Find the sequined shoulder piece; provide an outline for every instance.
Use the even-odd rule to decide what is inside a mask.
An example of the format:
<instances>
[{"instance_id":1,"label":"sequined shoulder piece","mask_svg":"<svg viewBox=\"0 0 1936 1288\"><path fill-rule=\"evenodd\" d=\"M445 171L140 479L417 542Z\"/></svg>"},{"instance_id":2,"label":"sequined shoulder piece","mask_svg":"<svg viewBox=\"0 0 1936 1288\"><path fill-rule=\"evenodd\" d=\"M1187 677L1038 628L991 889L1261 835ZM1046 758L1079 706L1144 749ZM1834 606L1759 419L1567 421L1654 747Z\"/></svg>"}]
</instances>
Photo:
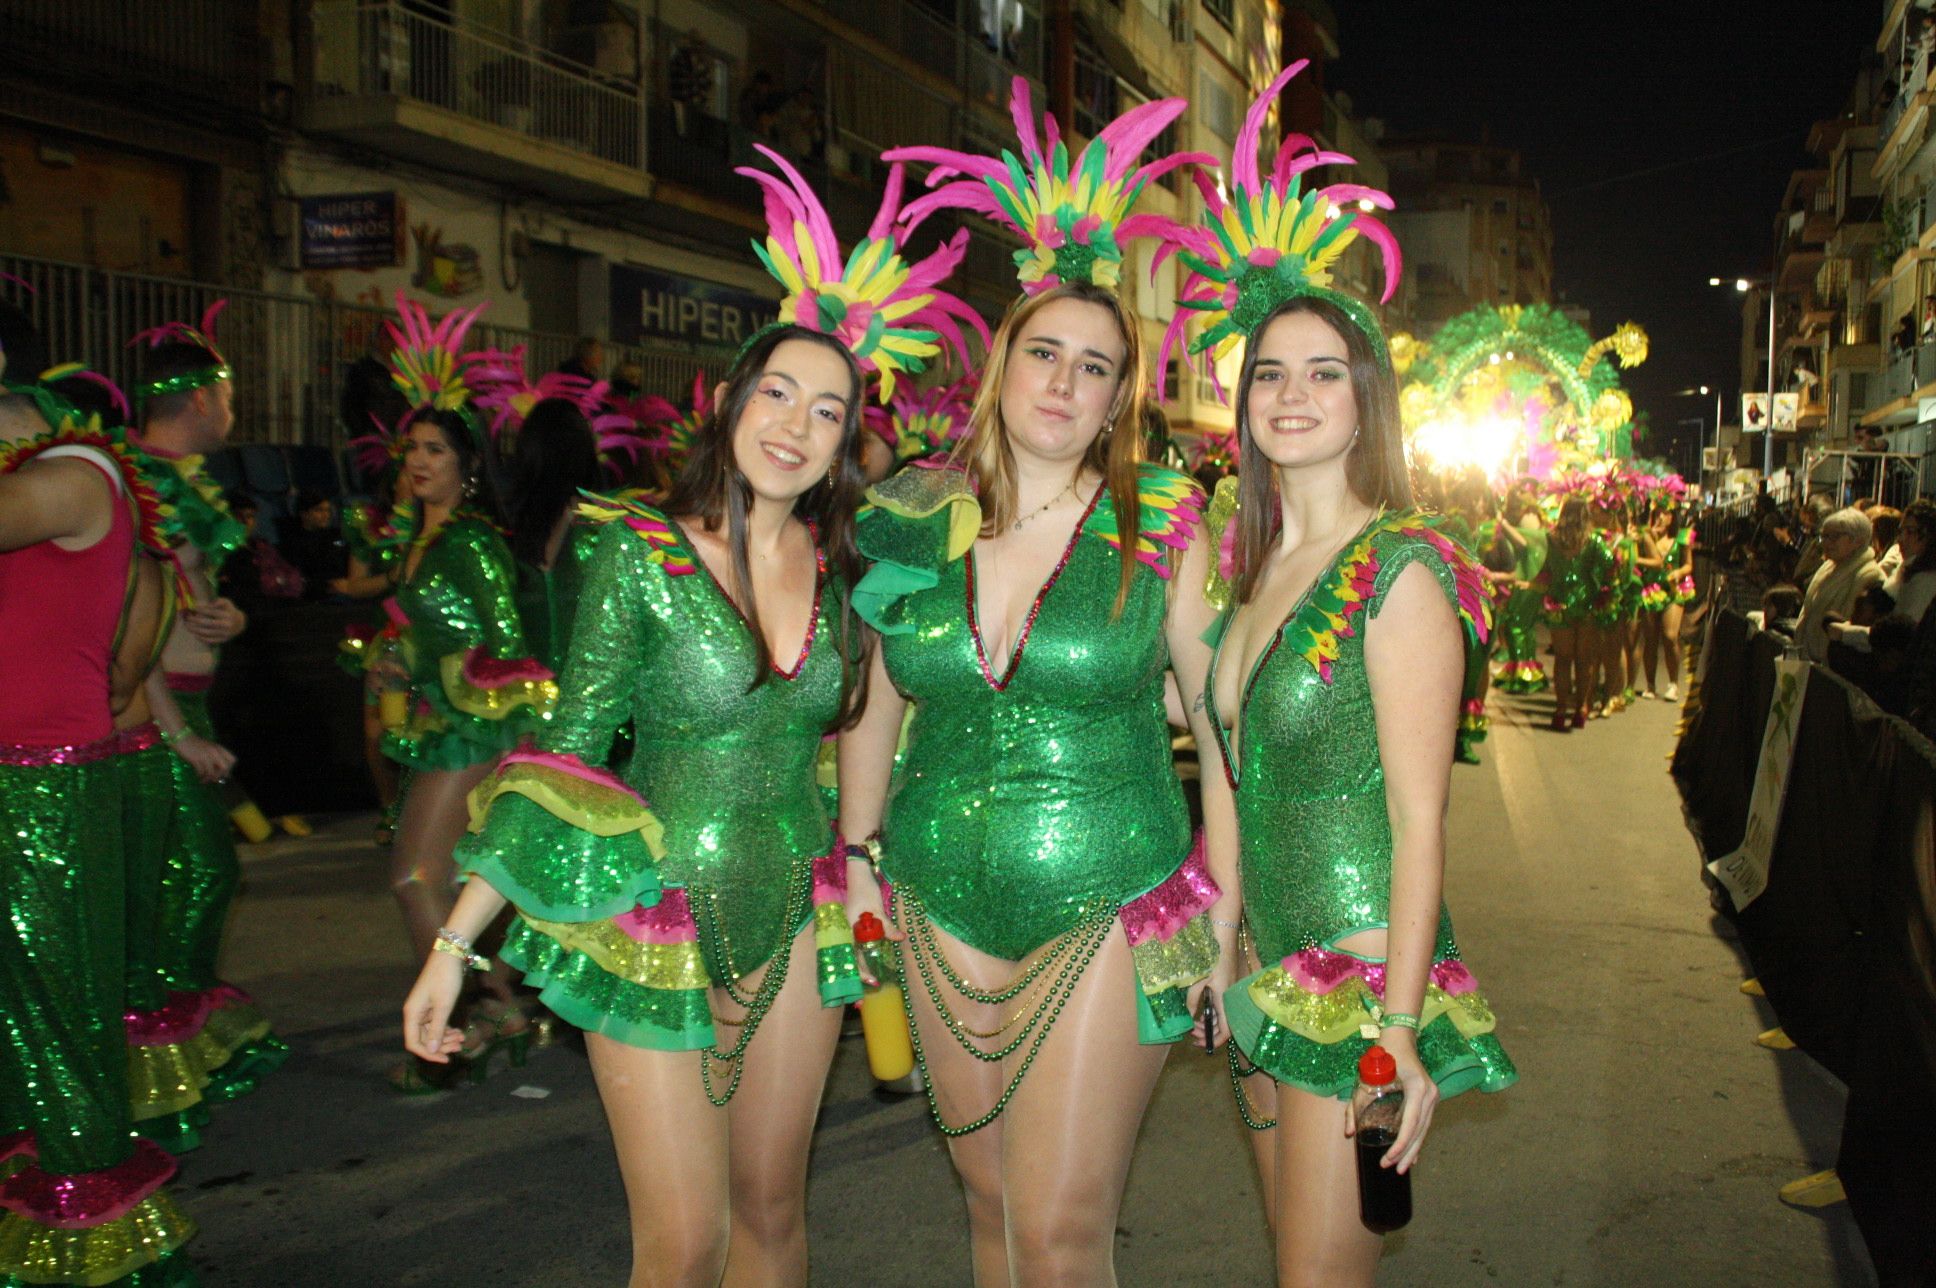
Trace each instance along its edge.
<instances>
[{"instance_id":1,"label":"sequined shoulder piece","mask_svg":"<svg viewBox=\"0 0 1936 1288\"><path fill-rule=\"evenodd\" d=\"M647 560L658 565L670 576L690 575L697 571L696 557L686 546L664 513L631 494L601 494L585 491L578 512L580 517L596 524L621 523L644 542L648 549Z\"/></svg>"},{"instance_id":2,"label":"sequined shoulder piece","mask_svg":"<svg viewBox=\"0 0 1936 1288\"><path fill-rule=\"evenodd\" d=\"M1314 590L1295 620L1287 625L1283 643L1310 663L1328 685L1344 639L1357 635L1367 605L1376 616L1376 602L1403 565L1429 553L1442 570L1441 578L1469 636L1482 642L1487 638L1489 621L1483 573L1479 566L1455 541L1433 527L1425 513L1409 509L1380 517L1349 547L1330 576Z\"/></svg>"},{"instance_id":3,"label":"sequined shoulder piece","mask_svg":"<svg viewBox=\"0 0 1936 1288\"><path fill-rule=\"evenodd\" d=\"M939 455L912 463L867 490L866 503L857 514L857 536L861 553L871 559L892 558L901 563L908 552L913 530L931 532L936 539L933 562L936 567L962 558L971 547L982 526L981 508L968 473Z\"/></svg>"},{"instance_id":4,"label":"sequined shoulder piece","mask_svg":"<svg viewBox=\"0 0 1936 1288\"><path fill-rule=\"evenodd\" d=\"M1187 475L1160 465L1145 463L1138 468L1139 530L1133 552L1136 558L1166 579L1171 575L1166 553L1187 547L1202 524L1205 500L1201 487ZM1113 505L1106 495L1095 511L1086 530L1120 549L1125 539Z\"/></svg>"},{"instance_id":5,"label":"sequined shoulder piece","mask_svg":"<svg viewBox=\"0 0 1936 1288\"><path fill-rule=\"evenodd\" d=\"M1407 563L1423 558L1430 560L1435 576L1458 615L1468 640L1483 644L1489 637L1491 623L1489 590L1484 568L1464 546L1440 529L1426 512L1414 510L1392 515L1377 526L1374 581L1375 599L1381 599L1399 570ZM1376 617L1379 605L1374 601L1371 614Z\"/></svg>"},{"instance_id":6,"label":"sequined shoulder piece","mask_svg":"<svg viewBox=\"0 0 1936 1288\"><path fill-rule=\"evenodd\" d=\"M141 470L138 459L121 434L103 428L97 416L82 422L70 416L59 426L36 436L0 446L0 476L14 471L51 449L63 446L89 448L107 459L117 472L134 508L137 543L154 555L165 558L170 548L167 533L170 512L150 479Z\"/></svg>"},{"instance_id":7,"label":"sequined shoulder piece","mask_svg":"<svg viewBox=\"0 0 1936 1288\"><path fill-rule=\"evenodd\" d=\"M1234 592L1236 548L1238 535L1239 494L1240 490L1238 477L1233 474L1220 478L1208 505L1205 520L1208 531L1216 537L1217 543L1213 562L1206 577L1205 598L1215 611L1222 612L1230 606Z\"/></svg>"}]
</instances>

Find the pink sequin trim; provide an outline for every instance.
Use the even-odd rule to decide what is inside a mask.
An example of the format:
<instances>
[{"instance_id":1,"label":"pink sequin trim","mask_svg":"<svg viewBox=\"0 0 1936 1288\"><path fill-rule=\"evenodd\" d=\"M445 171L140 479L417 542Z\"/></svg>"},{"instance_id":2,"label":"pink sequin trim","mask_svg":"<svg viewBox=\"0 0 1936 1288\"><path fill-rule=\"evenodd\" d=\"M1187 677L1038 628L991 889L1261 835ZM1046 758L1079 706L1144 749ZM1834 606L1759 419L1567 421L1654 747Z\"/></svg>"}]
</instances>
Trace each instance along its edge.
<instances>
[{"instance_id":1,"label":"pink sequin trim","mask_svg":"<svg viewBox=\"0 0 1936 1288\"><path fill-rule=\"evenodd\" d=\"M465 653L461 674L465 682L479 689L492 690L524 682L550 680L554 678L552 671L534 658L524 658L500 660L492 657L483 650L482 646L475 646Z\"/></svg>"},{"instance_id":2,"label":"pink sequin trim","mask_svg":"<svg viewBox=\"0 0 1936 1288\"><path fill-rule=\"evenodd\" d=\"M657 903L650 907L636 907L613 918L614 924L629 937L638 942L656 944L692 943L697 941L697 927L692 915L686 889L674 887L665 889Z\"/></svg>"},{"instance_id":3,"label":"pink sequin trim","mask_svg":"<svg viewBox=\"0 0 1936 1288\"><path fill-rule=\"evenodd\" d=\"M813 880L812 900L815 906L831 903L844 903L847 889L847 863L842 839L837 833L832 851L815 859L812 866Z\"/></svg>"},{"instance_id":4,"label":"pink sequin trim","mask_svg":"<svg viewBox=\"0 0 1936 1288\"><path fill-rule=\"evenodd\" d=\"M164 740L158 727L152 721L117 733L114 737L116 755L131 754L151 749L162 744Z\"/></svg>"},{"instance_id":5,"label":"pink sequin trim","mask_svg":"<svg viewBox=\"0 0 1936 1288\"><path fill-rule=\"evenodd\" d=\"M1124 906L1120 914L1128 942L1133 947L1151 939L1170 939L1187 922L1207 910L1222 894L1208 870L1203 837L1199 831L1192 849L1179 869L1158 886Z\"/></svg>"},{"instance_id":6,"label":"pink sequin trim","mask_svg":"<svg viewBox=\"0 0 1936 1288\"><path fill-rule=\"evenodd\" d=\"M516 764L527 764L561 773L600 787L621 793L638 803L641 808L648 808L646 802L636 792L610 771L587 766L575 756L539 750L526 745L508 753L499 762L498 773Z\"/></svg>"},{"instance_id":7,"label":"pink sequin trim","mask_svg":"<svg viewBox=\"0 0 1936 1288\"><path fill-rule=\"evenodd\" d=\"M131 1157L114 1167L73 1175L49 1173L34 1163L0 1181L0 1208L14 1212L41 1226L62 1229L85 1229L105 1224L122 1217L161 1188L176 1172L176 1162L151 1141L136 1139ZM37 1151L29 1133L23 1132L0 1139L0 1162L23 1155L38 1159Z\"/></svg>"},{"instance_id":8,"label":"pink sequin trim","mask_svg":"<svg viewBox=\"0 0 1936 1288\"><path fill-rule=\"evenodd\" d=\"M171 992L167 1003L162 1007L150 1010L129 1010L124 1017L129 1045L141 1046L177 1045L191 1039L201 1032L213 1007L215 995L213 991L203 992Z\"/></svg>"},{"instance_id":9,"label":"pink sequin trim","mask_svg":"<svg viewBox=\"0 0 1936 1288\"><path fill-rule=\"evenodd\" d=\"M95 742L66 746L53 747L13 744L0 744L0 767L30 768L93 763L117 755L120 749L118 736L111 736Z\"/></svg>"},{"instance_id":10,"label":"pink sequin trim","mask_svg":"<svg viewBox=\"0 0 1936 1288\"><path fill-rule=\"evenodd\" d=\"M400 630L409 628L410 623L408 617L395 597L391 596L384 599L382 607L392 626Z\"/></svg>"},{"instance_id":11,"label":"pink sequin trim","mask_svg":"<svg viewBox=\"0 0 1936 1288\"><path fill-rule=\"evenodd\" d=\"M1284 972L1298 987L1315 994L1327 993L1352 978L1362 979L1368 988L1381 999L1384 995L1386 967L1383 962L1371 962L1347 953L1314 948L1289 955L1280 963ZM1476 982L1462 962L1448 959L1433 963L1429 973L1429 982L1453 996L1475 991Z\"/></svg>"}]
</instances>

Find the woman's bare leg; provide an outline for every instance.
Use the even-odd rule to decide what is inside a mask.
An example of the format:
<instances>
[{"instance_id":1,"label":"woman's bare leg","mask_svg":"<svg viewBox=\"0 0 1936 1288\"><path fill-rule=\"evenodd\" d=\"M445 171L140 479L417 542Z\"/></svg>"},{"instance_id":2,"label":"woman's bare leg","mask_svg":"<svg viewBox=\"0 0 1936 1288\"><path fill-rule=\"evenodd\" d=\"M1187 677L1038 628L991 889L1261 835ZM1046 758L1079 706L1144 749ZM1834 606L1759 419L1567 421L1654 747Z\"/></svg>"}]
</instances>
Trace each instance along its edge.
<instances>
[{"instance_id":1,"label":"woman's bare leg","mask_svg":"<svg viewBox=\"0 0 1936 1288\"><path fill-rule=\"evenodd\" d=\"M1680 680L1682 651L1681 638L1684 616L1684 605L1670 604L1658 615L1659 625L1658 629L1660 644L1665 659L1666 671L1669 684L1677 686Z\"/></svg>"},{"instance_id":2,"label":"woman's bare leg","mask_svg":"<svg viewBox=\"0 0 1936 1288\"><path fill-rule=\"evenodd\" d=\"M628 1288L716 1288L727 1265L729 1225L728 1115L715 1109L703 1094L698 1053L645 1050L587 1032L586 1047L611 1130L627 1200L634 1254Z\"/></svg>"},{"instance_id":3,"label":"woman's bare leg","mask_svg":"<svg viewBox=\"0 0 1936 1288\"><path fill-rule=\"evenodd\" d=\"M1137 982L1128 942L1119 923L1088 967L1006 1113L1008 1139L1026 1145L1005 1151L1003 1169L1009 1260L1016 1288L1112 1288L1116 1283L1114 1248L1119 1211L1138 1130L1169 1050L1167 1045L1142 1045L1138 1040ZM1021 1053L1006 1061L1008 1077L1021 1065Z\"/></svg>"},{"instance_id":4,"label":"woman's bare leg","mask_svg":"<svg viewBox=\"0 0 1936 1288\"><path fill-rule=\"evenodd\" d=\"M722 1283L729 1288L790 1288L807 1284L806 1183L812 1134L840 1031L842 1010L820 1005L814 932L811 924L793 938L786 982L748 1047L739 1091L727 1108L730 1133L730 1236ZM736 1019L743 1013L720 989L714 991L714 1014ZM721 1026L722 1046L737 1038L738 1029ZM715 1064L715 1086L722 1086L727 1071ZM744 981L741 992L756 987L757 974Z\"/></svg>"},{"instance_id":5,"label":"woman's bare leg","mask_svg":"<svg viewBox=\"0 0 1936 1288\"><path fill-rule=\"evenodd\" d=\"M487 776L493 766L489 762L459 770L424 771L415 774L391 850L391 881L416 958L426 958L456 899L454 848L465 832L468 821L466 799L470 791ZM510 1006L515 1000L507 972L500 966L482 977L482 987L500 1002Z\"/></svg>"},{"instance_id":6,"label":"woman's bare leg","mask_svg":"<svg viewBox=\"0 0 1936 1288\"><path fill-rule=\"evenodd\" d=\"M925 1074L944 1123L953 1126L973 1121L993 1106L1006 1084L1000 1064L981 1061L964 1051L934 1008L911 947L902 948L904 986L911 1001L916 1033L920 1038ZM1011 1283L1002 1174L1004 1130L1009 1119L1005 1115L977 1132L947 1139L951 1159L963 1186L968 1215L973 1275L977 1288L1007 1288ZM1017 965L974 950L935 926L930 933L956 974L986 992L1014 977ZM970 1002L956 994L930 963L935 986L959 1023L984 1033L995 1029L1006 1017L1000 1009Z\"/></svg>"}]
</instances>

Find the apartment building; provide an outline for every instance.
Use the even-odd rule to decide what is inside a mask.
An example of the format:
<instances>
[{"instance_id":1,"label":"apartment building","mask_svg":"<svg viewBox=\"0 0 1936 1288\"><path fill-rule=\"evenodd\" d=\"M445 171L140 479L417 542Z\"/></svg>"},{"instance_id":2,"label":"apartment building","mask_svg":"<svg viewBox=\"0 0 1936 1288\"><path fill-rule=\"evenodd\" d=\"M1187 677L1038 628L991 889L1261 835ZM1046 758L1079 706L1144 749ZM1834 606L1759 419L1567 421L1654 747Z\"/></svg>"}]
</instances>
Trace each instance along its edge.
<instances>
[{"instance_id":1,"label":"apartment building","mask_svg":"<svg viewBox=\"0 0 1936 1288\"><path fill-rule=\"evenodd\" d=\"M139 359L119 347L131 331L230 297L221 337L241 370L242 435L272 442L341 442L334 388L400 290L438 310L491 300L479 336L493 344L526 343L536 366L561 361L576 336L599 336L657 392L677 396L700 368L716 372L771 310L778 293L746 250L763 225L754 185L732 173L764 141L801 166L847 238L863 230L879 199L883 149L915 141L990 151L1013 145L1007 93L1019 74L1080 140L1135 103L1176 94L1194 107L1161 146L1228 153L1248 103L1282 64L1284 35L1314 0L737 0L172 0L164 7L96 0L18 0L0 12L0 266L32 284L19 298L58 349L126 379ZM953 289L995 319L1014 295L1010 242L978 223ZM1382 184L1374 151L1340 97L1322 96L1316 137L1362 157L1354 180ZM1152 350L1175 310L1176 266L1126 275ZM1171 379L1168 413L1183 430L1229 425L1205 382ZM1187 217L1199 198L1180 175L1151 191L1152 208ZM917 239L944 237L955 225L937 216ZM1369 278L1369 257L1354 257L1343 273Z\"/></svg>"}]
</instances>

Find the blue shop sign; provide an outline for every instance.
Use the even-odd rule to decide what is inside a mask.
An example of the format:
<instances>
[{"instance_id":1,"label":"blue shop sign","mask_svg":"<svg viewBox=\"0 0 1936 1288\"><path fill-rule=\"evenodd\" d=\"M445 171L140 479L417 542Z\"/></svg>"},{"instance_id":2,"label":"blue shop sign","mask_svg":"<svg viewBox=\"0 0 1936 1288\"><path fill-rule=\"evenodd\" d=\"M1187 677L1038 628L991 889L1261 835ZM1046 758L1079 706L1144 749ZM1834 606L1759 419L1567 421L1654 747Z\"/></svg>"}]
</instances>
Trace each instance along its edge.
<instances>
[{"instance_id":1,"label":"blue shop sign","mask_svg":"<svg viewBox=\"0 0 1936 1288\"><path fill-rule=\"evenodd\" d=\"M400 232L402 221L395 191L300 198L301 264L304 269L374 268L391 267L400 263Z\"/></svg>"},{"instance_id":2,"label":"blue shop sign","mask_svg":"<svg viewBox=\"0 0 1936 1288\"><path fill-rule=\"evenodd\" d=\"M686 343L736 348L777 316L777 303L754 293L700 279L638 267L614 265L610 272L610 317L612 340L624 344L638 344L648 340L674 340Z\"/></svg>"}]
</instances>

